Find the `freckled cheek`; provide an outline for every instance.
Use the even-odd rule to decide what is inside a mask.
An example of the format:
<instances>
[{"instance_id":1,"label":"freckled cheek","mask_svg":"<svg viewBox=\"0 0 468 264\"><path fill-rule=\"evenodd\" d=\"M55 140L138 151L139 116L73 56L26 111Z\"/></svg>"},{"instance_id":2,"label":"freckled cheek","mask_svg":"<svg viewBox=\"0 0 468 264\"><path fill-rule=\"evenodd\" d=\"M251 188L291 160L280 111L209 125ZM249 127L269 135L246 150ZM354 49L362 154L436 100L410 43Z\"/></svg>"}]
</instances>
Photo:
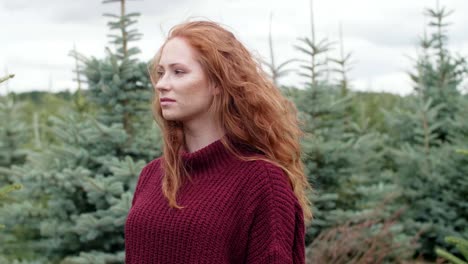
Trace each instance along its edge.
<instances>
[{"instance_id":1,"label":"freckled cheek","mask_svg":"<svg viewBox=\"0 0 468 264\"><path fill-rule=\"evenodd\" d=\"M182 85L177 85L179 86L174 86L173 93L174 96L176 100L176 106L181 107L183 107L189 104L190 104L193 99L193 92L190 86Z\"/></svg>"},{"instance_id":2,"label":"freckled cheek","mask_svg":"<svg viewBox=\"0 0 468 264\"><path fill-rule=\"evenodd\" d=\"M194 97L203 96L206 91L206 87L203 86L203 82L199 80L195 79L191 79L193 80L188 80L182 84L181 84L180 88L180 93L183 94L189 98L187 99L192 99L189 97Z\"/></svg>"}]
</instances>

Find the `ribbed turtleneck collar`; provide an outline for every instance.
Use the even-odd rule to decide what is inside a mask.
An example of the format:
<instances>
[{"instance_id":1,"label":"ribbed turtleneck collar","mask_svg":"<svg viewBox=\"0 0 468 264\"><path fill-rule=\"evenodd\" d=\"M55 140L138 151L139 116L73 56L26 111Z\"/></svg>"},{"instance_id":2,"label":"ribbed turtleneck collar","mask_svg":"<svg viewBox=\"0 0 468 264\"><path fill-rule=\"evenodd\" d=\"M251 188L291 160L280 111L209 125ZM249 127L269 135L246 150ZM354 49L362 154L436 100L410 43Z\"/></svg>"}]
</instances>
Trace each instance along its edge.
<instances>
[{"instance_id":1,"label":"ribbed turtleneck collar","mask_svg":"<svg viewBox=\"0 0 468 264\"><path fill-rule=\"evenodd\" d=\"M181 153L181 157L183 162L186 166L189 173L206 172L215 172L229 164L231 159L234 157L223 144L220 139L217 140L198 150L190 153L186 150L182 149Z\"/></svg>"},{"instance_id":2,"label":"ribbed turtleneck collar","mask_svg":"<svg viewBox=\"0 0 468 264\"><path fill-rule=\"evenodd\" d=\"M181 156L182 160L186 167L189 173L206 172L218 172L222 169L233 163L236 158L223 144L220 139L219 139L194 152L190 153L183 149L181 151ZM226 138L231 145L233 147L243 154L247 154L252 153L252 149L243 144L238 143L231 140L225 134L224 138Z\"/></svg>"}]
</instances>

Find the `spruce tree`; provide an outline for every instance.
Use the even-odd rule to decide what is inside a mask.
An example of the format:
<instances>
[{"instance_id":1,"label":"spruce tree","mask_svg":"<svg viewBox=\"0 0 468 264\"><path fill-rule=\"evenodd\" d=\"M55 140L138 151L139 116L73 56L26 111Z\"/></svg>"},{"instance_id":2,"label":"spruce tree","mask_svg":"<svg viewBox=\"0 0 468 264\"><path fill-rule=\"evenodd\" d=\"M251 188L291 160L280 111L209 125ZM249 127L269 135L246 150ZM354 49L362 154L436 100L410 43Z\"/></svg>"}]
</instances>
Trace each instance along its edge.
<instances>
[{"instance_id":1,"label":"spruce tree","mask_svg":"<svg viewBox=\"0 0 468 264\"><path fill-rule=\"evenodd\" d=\"M0 118L2 125L0 128L0 208L6 205L10 205L16 201L14 197L10 196L13 192L22 188L22 185L16 181L12 181L5 172L5 169L9 168L14 165L24 164L26 154L24 150L25 143L27 142L26 124L18 119L18 113L21 109L23 105L16 102L11 93L9 93L5 96L0 98ZM0 237L0 244L3 244L8 238L8 234L3 233ZM15 76L11 74L4 77L0 78L0 84ZM0 232L4 232L5 225L0 220ZM3 258L0 253L0 262L6 262Z\"/></svg>"},{"instance_id":2,"label":"spruce tree","mask_svg":"<svg viewBox=\"0 0 468 264\"><path fill-rule=\"evenodd\" d=\"M414 72L410 76L415 83L415 94L406 98L406 102L401 108L388 112L386 116L391 137L392 154L389 158L389 163L393 163L393 169L403 190L400 202L408 207L408 211L404 216L404 233L410 235L423 230L424 232L420 240L421 245L417 253L422 255L429 260L434 260L436 256L434 250L436 246L443 247L444 237L461 234L464 238L468 235L466 226L468 226L466 177L468 170L466 157L462 157L455 152L455 146L461 146L466 147L467 127L466 123L467 97L460 94L459 87L467 73L466 64L463 59L455 59L447 49L447 37L445 31L445 19L451 12L446 12L444 7L434 9L427 9L426 13L433 20L428 24L434 32L431 38L424 37L420 43L423 51L416 63Z\"/></svg>"},{"instance_id":3,"label":"spruce tree","mask_svg":"<svg viewBox=\"0 0 468 264\"><path fill-rule=\"evenodd\" d=\"M26 132L26 124L20 120L19 121L18 115L23 105L19 103L15 102L14 98L9 92L6 96L0 97L0 118L2 125L0 128L0 207L5 203L13 201L8 196L12 191L20 189L22 187L19 183L10 181L2 171L1 168L8 168L14 165L24 164L26 154L24 148L28 136ZM0 78L0 84L14 77L15 75L11 74L4 77ZM0 223L0 229L4 228L4 225Z\"/></svg>"},{"instance_id":4,"label":"spruce tree","mask_svg":"<svg viewBox=\"0 0 468 264\"><path fill-rule=\"evenodd\" d=\"M421 52L420 56L416 60L415 70L409 74L415 85L414 88L417 94L426 100L432 99L434 105L445 104L444 108L438 113L438 120L444 123L437 129L437 136L440 140L447 141L451 140L449 133L452 130L451 121L457 114L460 110L459 103L461 92L459 88L468 70L466 60L463 56L453 54L447 49L448 43L448 33L447 28L449 24L446 21L447 17L453 13L453 11L448 11L445 7L439 8L438 3L435 9L426 9L424 14L430 18L429 27L433 31L430 36L427 36L426 31L420 40Z\"/></svg>"},{"instance_id":5,"label":"spruce tree","mask_svg":"<svg viewBox=\"0 0 468 264\"><path fill-rule=\"evenodd\" d=\"M272 23L273 13L270 13L270 20L269 35L268 40L270 55L270 62L262 61L262 63L266 66L270 73L270 76L273 82L276 87L280 88L278 81L278 79L286 75L291 72L291 69L287 69L286 66L297 60L293 59L290 59L283 62L278 65L276 62L273 44L272 35Z\"/></svg>"},{"instance_id":6,"label":"spruce tree","mask_svg":"<svg viewBox=\"0 0 468 264\"><path fill-rule=\"evenodd\" d=\"M0 222L4 222L7 227L15 224L20 227L10 235L11 239L0 250L10 261L14 259L44 263L124 263L124 224L130 205L137 178L144 164L160 155L160 138L151 114L151 95L152 89L147 72L146 64L133 58L138 49L129 47L129 41L137 39L135 31L127 28L136 22L137 13L125 14L125 1L120 1L120 15L105 15L117 19L109 23L111 29L119 28L120 36L115 35L116 53L107 48L107 56L103 59L89 58L74 52L82 64L81 73L88 85L87 99L94 108L93 112L70 110L59 117L49 117L49 131L57 138L54 144L28 154L28 162L23 166L14 166L8 170L9 175L23 178L26 191L21 192L21 202L3 207L0 212Z\"/></svg>"},{"instance_id":7,"label":"spruce tree","mask_svg":"<svg viewBox=\"0 0 468 264\"><path fill-rule=\"evenodd\" d=\"M309 181L315 190L312 200L314 205L313 210L315 218L312 224L307 230L306 244L309 244L322 231L345 222L351 219L361 219L388 196L400 192L399 187L392 182L393 172L387 169L385 161L387 152L385 147L388 141L387 137L370 127L368 120L363 117L355 119L351 117L351 111L354 107L353 102L354 93L350 92L343 93L343 88L323 81L317 81L315 85L311 85L303 90L288 89L284 92L293 99L299 111L300 118L303 122L302 128L307 136L302 140L303 160ZM383 208L380 217L384 218L389 216L397 207ZM310 73L304 75L307 79L314 74L310 68ZM409 237L399 237L400 240L409 241Z\"/></svg>"},{"instance_id":8,"label":"spruce tree","mask_svg":"<svg viewBox=\"0 0 468 264\"><path fill-rule=\"evenodd\" d=\"M0 167L8 167L14 164L20 164L24 163L25 157L25 153L22 148L28 141L27 126L20 118L21 109L24 107L24 103L16 102L12 94L8 94L5 96L0 98L0 118L2 125L0 128ZM6 81L15 75L10 75L0 79L0 83ZM0 185L1 187L1 180Z\"/></svg>"},{"instance_id":9,"label":"spruce tree","mask_svg":"<svg viewBox=\"0 0 468 264\"><path fill-rule=\"evenodd\" d=\"M302 40L306 45L297 48L305 55L302 61L310 63L302 65L303 70L301 74L306 79L306 88L302 90L290 88L284 92L296 103L306 136L302 141L303 157L307 176L315 192L311 199L314 205L313 210L315 218L311 226L307 229L306 244L310 244L321 232L350 220L363 221L375 207L379 206L386 199L396 199L401 191L398 185L393 182L394 173L388 169L385 161L388 155L386 145L389 140L387 136L376 131L365 116L353 117L352 115L360 105L359 101L354 100L355 94L348 90L347 77L349 69L350 55L342 53L342 57L338 59L330 59L340 66L341 81L339 85L332 84L325 75L329 70L323 58L331 48L331 42L325 39L319 42L315 41L315 33L312 25L312 38L306 38ZM389 202L391 205L381 209L379 217L383 220L391 215L399 206ZM409 237L398 235L398 229L402 226L397 223L392 231L395 235L395 239L400 241L404 244L409 243Z\"/></svg>"}]
</instances>

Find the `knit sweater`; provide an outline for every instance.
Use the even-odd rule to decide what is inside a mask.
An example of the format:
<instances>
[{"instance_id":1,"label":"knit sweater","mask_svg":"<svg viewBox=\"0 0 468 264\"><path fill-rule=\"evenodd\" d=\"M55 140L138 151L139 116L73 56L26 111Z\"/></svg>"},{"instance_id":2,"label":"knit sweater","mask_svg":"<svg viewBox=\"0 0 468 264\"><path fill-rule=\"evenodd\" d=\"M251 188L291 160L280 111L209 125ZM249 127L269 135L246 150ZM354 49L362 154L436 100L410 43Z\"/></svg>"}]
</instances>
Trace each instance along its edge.
<instances>
[{"instance_id":1,"label":"knit sweater","mask_svg":"<svg viewBox=\"0 0 468 264\"><path fill-rule=\"evenodd\" d=\"M132 203L125 225L125 242L126 264L160 263L165 264L208 263L246 263L250 264L305 263L305 229L302 209L289 184L285 173L280 168L265 161L241 161L229 152L219 140L193 153L181 152L182 158L193 180L182 185L177 194L177 204L186 207L182 209L170 208L161 190L162 182L161 158L156 159L147 164L140 173ZM235 144L243 154L253 153Z\"/></svg>"}]
</instances>

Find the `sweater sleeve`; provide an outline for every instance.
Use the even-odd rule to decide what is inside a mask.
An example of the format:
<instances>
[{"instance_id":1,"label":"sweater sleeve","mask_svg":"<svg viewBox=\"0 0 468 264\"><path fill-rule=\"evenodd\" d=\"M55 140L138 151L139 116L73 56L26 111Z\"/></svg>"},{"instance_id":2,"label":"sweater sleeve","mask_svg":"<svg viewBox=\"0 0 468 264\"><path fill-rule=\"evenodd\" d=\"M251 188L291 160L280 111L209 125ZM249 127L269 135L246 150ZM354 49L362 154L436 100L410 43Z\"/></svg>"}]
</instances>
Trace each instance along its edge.
<instances>
[{"instance_id":1,"label":"sweater sleeve","mask_svg":"<svg viewBox=\"0 0 468 264\"><path fill-rule=\"evenodd\" d=\"M305 229L302 209L293 191L289 185L286 174L280 168L268 163L262 170L261 176L255 177L255 183L248 187L253 191L251 203L254 207L252 215L253 219L249 231L247 247L246 264L271 264L282 263L305 264Z\"/></svg>"}]
</instances>

